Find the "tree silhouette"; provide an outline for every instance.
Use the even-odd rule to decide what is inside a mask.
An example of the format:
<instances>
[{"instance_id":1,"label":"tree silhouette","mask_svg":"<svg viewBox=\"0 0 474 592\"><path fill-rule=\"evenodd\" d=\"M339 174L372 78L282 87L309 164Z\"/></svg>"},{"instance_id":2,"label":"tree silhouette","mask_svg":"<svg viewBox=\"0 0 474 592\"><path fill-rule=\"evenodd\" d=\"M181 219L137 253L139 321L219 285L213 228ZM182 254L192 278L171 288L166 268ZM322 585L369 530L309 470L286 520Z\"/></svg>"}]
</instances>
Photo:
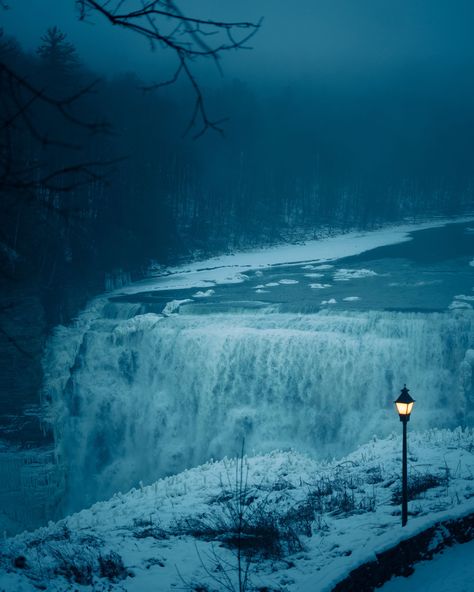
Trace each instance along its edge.
<instances>
[{"instance_id":1,"label":"tree silhouette","mask_svg":"<svg viewBox=\"0 0 474 592\"><path fill-rule=\"evenodd\" d=\"M48 29L45 35L41 37L42 44L38 47L37 52L43 63L47 68L63 75L70 75L79 66L79 59L75 48L73 44L66 40L66 34L61 31L55 26Z\"/></svg>"},{"instance_id":2,"label":"tree silhouette","mask_svg":"<svg viewBox=\"0 0 474 592\"><path fill-rule=\"evenodd\" d=\"M193 69L194 62L199 59L212 59L220 72L222 55L230 51L250 49L248 43L260 28L262 19L256 23L245 21L224 21L192 16L183 12L174 0L76 0L81 20L86 20L96 15L102 16L111 24L119 28L125 29L147 40L151 48L174 53L176 60L175 72L169 80L160 80L147 88L154 89L173 84L183 77L188 80L195 99L193 111L184 135L194 131L194 138L198 138L209 130L223 132L221 125L225 120L213 120L208 115L201 87Z\"/></svg>"},{"instance_id":3,"label":"tree silhouette","mask_svg":"<svg viewBox=\"0 0 474 592\"><path fill-rule=\"evenodd\" d=\"M51 28L42 36L36 59L19 51L14 41L0 34L0 218L0 280L14 284L22 267L25 275L34 270L40 270L39 286L49 289L60 274L61 261L69 258L70 244L79 227L92 225L97 216L105 172L123 153L110 160L106 142L95 142L96 133L109 131L90 96L90 90L96 90L96 83L81 66L76 50L57 26ZM186 132L198 137L209 130L222 131L221 123L208 115L201 87L194 73L194 62L199 59L211 58L220 69L220 55L228 51L248 48L246 43L259 28L259 24L244 22L222 22L184 15L173 0L70 0L77 5L80 20L87 20L95 16L106 19L111 24L145 38L153 48L175 52L177 68L171 80L157 81L152 88L173 84L183 75L188 81L194 102ZM0 10L15 7L5 0L0 0ZM14 336L7 339L19 349ZM132 113L130 118L139 117L139 113ZM105 105L105 115L111 106Z\"/></svg>"},{"instance_id":4,"label":"tree silhouette","mask_svg":"<svg viewBox=\"0 0 474 592\"><path fill-rule=\"evenodd\" d=\"M74 45L66 40L66 35L56 26L49 28L45 34L41 38L42 43L37 50L37 54L47 63L53 67L59 69L68 69L77 65L79 61Z\"/></svg>"}]
</instances>

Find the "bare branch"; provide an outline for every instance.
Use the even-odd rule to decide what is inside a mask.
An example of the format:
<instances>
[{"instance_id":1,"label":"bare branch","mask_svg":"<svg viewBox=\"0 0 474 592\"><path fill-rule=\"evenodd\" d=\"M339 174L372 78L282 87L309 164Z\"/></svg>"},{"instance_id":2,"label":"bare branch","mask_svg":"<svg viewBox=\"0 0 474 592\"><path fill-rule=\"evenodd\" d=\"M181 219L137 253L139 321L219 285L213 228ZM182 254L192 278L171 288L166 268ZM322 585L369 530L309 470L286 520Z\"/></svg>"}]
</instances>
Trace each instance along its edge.
<instances>
[{"instance_id":1,"label":"bare branch","mask_svg":"<svg viewBox=\"0 0 474 592\"><path fill-rule=\"evenodd\" d=\"M87 131L92 134L111 132L108 123L88 121L75 116L71 110L74 105L96 88L98 80L93 81L75 92L62 97L56 97L36 86L9 65L0 61L0 82L5 90L1 95L3 117L0 122L0 131L2 135L0 149L0 186L2 190L16 190L23 191L35 188L44 188L52 191L63 192L99 179L99 172L90 168L102 166L97 162L72 165L39 176L31 175L35 170L44 169L40 163L18 166L13 160L12 132L18 133L22 129L42 147L52 146L80 152L82 146L77 143L66 141L50 135L49 131L43 131L40 126L41 122L33 109L34 105L50 107L62 120ZM52 180L66 177L72 180L59 185ZM103 166L107 166L111 163L107 162ZM15 161L21 161L16 156Z\"/></svg>"},{"instance_id":2,"label":"bare branch","mask_svg":"<svg viewBox=\"0 0 474 592\"><path fill-rule=\"evenodd\" d=\"M86 121L76 118L70 111L71 106L75 103L82 97L91 92L99 83L99 79L94 80L89 84L73 94L62 98L53 97L44 91L35 87L25 78L21 76L5 63L0 61L0 76L5 75L8 83L11 85L15 84L19 90L23 90L28 92L30 96L29 102L40 101L57 109L64 118L75 125L85 128L94 133L103 132L108 132L110 128L109 124Z\"/></svg>"},{"instance_id":3,"label":"bare branch","mask_svg":"<svg viewBox=\"0 0 474 592\"><path fill-rule=\"evenodd\" d=\"M212 121L207 114L201 87L191 67L193 60L200 57L212 59L221 73L220 61L221 54L230 50L249 49L248 42L258 31L262 23L262 19L256 23L245 21L230 22L192 17L183 13L173 0L143 0L139 2L132 0L75 0L82 20L95 12L107 19L111 24L134 32L143 37L154 47L158 45L175 53L178 65L171 79L146 86L145 90L156 89L173 84L184 74L193 89L195 100L192 115L183 135L186 135L198 126L198 131L193 135L195 139L203 135L207 130L211 129L222 134L224 130L219 126L226 120ZM214 38L216 43L210 43Z\"/></svg>"}]
</instances>

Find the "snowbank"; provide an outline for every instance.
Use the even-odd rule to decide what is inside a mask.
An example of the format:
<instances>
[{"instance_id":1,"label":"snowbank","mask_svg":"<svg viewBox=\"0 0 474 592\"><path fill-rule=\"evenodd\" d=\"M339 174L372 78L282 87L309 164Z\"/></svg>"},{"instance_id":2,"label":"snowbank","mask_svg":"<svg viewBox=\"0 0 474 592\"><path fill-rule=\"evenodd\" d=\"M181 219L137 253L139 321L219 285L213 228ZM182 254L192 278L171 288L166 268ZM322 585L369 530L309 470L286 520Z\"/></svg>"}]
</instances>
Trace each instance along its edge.
<instances>
[{"instance_id":1,"label":"snowbank","mask_svg":"<svg viewBox=\"0 0 474 592\"><path fill-rule=\"evenodd\" d=\"M282 557L261 556L249 563L249 579L257 588L296 592L328 591L356 567L372 559L374 555L423 530L437 521L466 515L474 511L474 430L434 430L420 434L410 434L409 477L415 492L409 506L410 517L407 527L401 528L398 495L400 467L400 439L398 434L384 440L374 440L342 460L323 463L293 451L280 451L244 459L241 481L246 492L246 508L258 507L263 516L280 524L291 524L299 545ZM52 592L80 589L87 590L166 591L192 584L211 590L224 590L216 582L223 570L230 582L235 582L236 554L217 536L203 536L203 525L218 524L235 495L237 460L212 462L111 499L32 533L25 533L4 541L0 548L0 590L32 591L43 585ZM213 571L219 563L222 571Z\"/></svg>"}]
</instances>

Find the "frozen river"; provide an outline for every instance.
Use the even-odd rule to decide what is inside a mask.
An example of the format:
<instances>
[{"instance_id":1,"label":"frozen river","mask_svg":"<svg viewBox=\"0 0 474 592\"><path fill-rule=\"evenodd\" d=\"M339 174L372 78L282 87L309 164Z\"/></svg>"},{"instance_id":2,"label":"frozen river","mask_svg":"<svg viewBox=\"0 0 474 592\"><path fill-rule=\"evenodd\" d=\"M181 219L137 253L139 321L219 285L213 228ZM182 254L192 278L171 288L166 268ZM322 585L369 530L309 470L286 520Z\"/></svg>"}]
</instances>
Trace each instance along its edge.
<instances>
[{"instance_id":1,"label":"frozen river","mask_svg":"<svg viewBox=\"0 0 474 592\"><path fill-rule=\"evenodd\" d=\"M166 290L150 290L113 298L117 302L142 302L150 311L161 312L168 301L189 299L193 302L181 305L182 312L191 310L195 313L216 312L245 307L252 308L275 304L281 312L287 311L307 313L330 307L335 310L445 311L451 306L469 308L474 300L474 222L455 224L413 232L408 242L370 249L364 253L330 262L309 261L292 264L279 264L257 270L250 270L240 276L244 280L239 283L217 285L209 280L208 287Z\"/></svg>"}]
</instances>

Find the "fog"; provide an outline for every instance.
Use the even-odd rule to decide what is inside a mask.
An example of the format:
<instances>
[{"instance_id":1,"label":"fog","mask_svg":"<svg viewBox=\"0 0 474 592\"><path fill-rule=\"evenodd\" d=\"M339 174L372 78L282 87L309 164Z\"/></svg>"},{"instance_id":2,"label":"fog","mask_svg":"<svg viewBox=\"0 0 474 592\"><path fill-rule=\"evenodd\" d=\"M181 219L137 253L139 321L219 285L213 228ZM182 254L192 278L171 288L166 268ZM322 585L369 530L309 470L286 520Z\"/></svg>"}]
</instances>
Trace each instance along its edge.
<instances>
[{"instance_id":1,"label":"fog","mask_svg":"<svg viewBox=\"0 0 474 592\"><path fill-rule=\"evenodd\" d=\"M17 0L1 13L5 38L13 40L14 51L2 50L10 64L29 80L59 96L75 92L99 77L97 87L74 106L76 116L110 124L110 133L92 136L39 104L35 120L47 136L56 129L66 149L56 150L41 138L19 134L17 152L38 159L46 175L76 162L119 159L121 164L101 170L95 186L79 187L62 198L65 208L83 211L81 225L65 237L60 220L51 221L58 233L46 231L40 249L73 251L64 267L100 269L100 274L119 268L144 269L150 260L162 262L196 252L213 252L318 233L320 228L364 228L413 216L453 215L473 209L474 110L474 42L469 25L474 17L472 2L391 1L303 0L295 4L268 1L231 3L206 0L190 7L192 16L251 22L263 22L245 48L223 52L220 72L213 59L192 60L192 71L201 90L206 111L212 121L221 120L222 135L199 121L185 134L197 99L189 79L145 94L142 85L169 79L176 67L176 53L158 45L153 49L143 37L109 23L97 12L81 22L73 0ZM49 27L56 26L65 34L65 47L75 59L65 68L36 54ZM29 231L37 232L36 217L22 214L24 222L11 237L15 245L24 231L24 244L35 260L39 251ZM13 206L3 215L8 237L20 210ZM50 252L33 265L28 255L23 258L27 271L43 269ZM72 139L81 149L69 149Z\"/></svg>"},{"instance_id":2,"label":"fog","mask_svg":"<svg viewBox=\"0 0 474 592\"><path fill-rule=\"evenodd\" d=\"M276 0L243 0L239 2L205 0L185 9L195 17L258 22L263 17L263 26L251 44L253 50L227 55L224 64L225 77L241 76L259 84L271 81L284 83L302 78L317 80L323 72L344 78L366 71L375 76L388 69L423 65L442 70L451 65L465 65L464 76L468 76L474 57L474 43L471 26L474 16L474 5L468 0L402 0L396 3L385 0L303 0L293 3ZM142 76L154 77L165 67L166 59L162 51L150 52L146 42L127 32L111 26L97 15L83 23L78 21L74 0L14 0L10 10L1 14L3 26L17 37L27 50L34 50L47 26L56 25L65 30L84 61L106 75L130 69ZM217 74L206 68L209 76Z\"/></svg>"}]
</instances>

